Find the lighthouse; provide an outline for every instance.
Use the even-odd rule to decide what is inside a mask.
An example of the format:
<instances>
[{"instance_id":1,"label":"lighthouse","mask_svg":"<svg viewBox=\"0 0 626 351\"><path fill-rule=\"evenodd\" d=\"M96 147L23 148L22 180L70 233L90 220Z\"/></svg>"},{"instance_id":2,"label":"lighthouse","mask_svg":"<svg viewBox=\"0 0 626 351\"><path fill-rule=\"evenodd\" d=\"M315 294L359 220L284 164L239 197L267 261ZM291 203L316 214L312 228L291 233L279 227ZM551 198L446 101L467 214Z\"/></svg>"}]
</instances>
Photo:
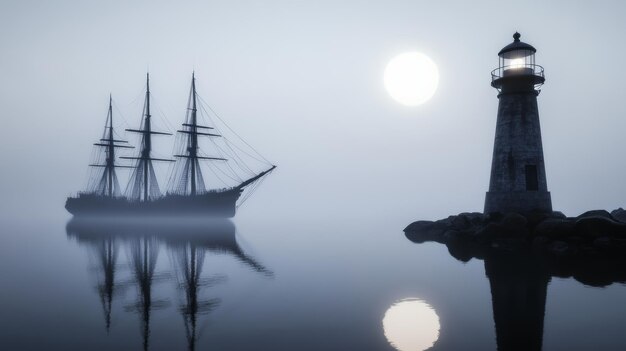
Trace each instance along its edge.
<instances>
[{"instance_id":1,"label":"lighthouse","mask_svg":"<svg viewBox=\"0 0 626 351\"><path fill-rule=\"evenodd\" d=\"M485 201L485 213L502 213L515 212L520 213L552 211L551 198L547 185L537 100L541 87L545 80L543 67L535 64L536 48L519 40L521 36L517 31L513 36L514 41L499 52L499 67L492 71L492 87L497 89L499 102L489 188Z\"/></svg>"}]
</instances>

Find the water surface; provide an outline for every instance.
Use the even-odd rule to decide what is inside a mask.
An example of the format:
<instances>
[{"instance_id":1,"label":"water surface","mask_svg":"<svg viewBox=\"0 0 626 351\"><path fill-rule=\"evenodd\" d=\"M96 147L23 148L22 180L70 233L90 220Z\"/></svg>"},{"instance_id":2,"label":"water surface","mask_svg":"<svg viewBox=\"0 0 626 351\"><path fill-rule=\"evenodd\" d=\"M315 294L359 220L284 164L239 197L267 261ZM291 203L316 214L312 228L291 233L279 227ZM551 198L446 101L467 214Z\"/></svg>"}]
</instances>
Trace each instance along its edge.
<instances>
[{"instance_id":1,"label":"water surface","mask_svg":"<svg viewBox=\"0 0 626 351\"><path fill-rule=\"evenodd\" d=\"M230 222L186 221L75 221L60 208L52 208L38 217L4 215L0 251L1 303L0 338L4 350L116 350L204 350L420 350L433 344L432 350L489 350L521 336L511 334L511 324L522 332L523 341L546 350L626 349L626 286L617 283L604 288L590 288L572 279L549 278L533 273L532 264L509 264L494 260L487 263L489 271L498 271L487 278L485 262L476 259L463 263L453 258L442 244L414 244L401 233L407 222L392 215L358 219L323 218L313 213L296 218L256 217L247 212ZM545 294L545 311L541 310L542 294ZM494 305L497 309L498 327L494 321Z\"/></svg>"}]
</instances>

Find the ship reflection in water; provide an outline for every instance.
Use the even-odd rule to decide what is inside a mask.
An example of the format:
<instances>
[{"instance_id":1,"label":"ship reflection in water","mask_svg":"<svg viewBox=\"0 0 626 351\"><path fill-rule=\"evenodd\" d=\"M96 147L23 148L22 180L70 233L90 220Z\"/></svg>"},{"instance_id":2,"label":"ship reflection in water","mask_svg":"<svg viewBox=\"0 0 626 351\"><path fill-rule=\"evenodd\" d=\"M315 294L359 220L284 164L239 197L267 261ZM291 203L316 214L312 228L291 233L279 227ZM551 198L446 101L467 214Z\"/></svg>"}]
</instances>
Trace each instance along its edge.
<instances>
[{"instance_id":1,"label":"ship reflection in water","mask_svg":"<svg viewBox=\"0 0 626 351\"><path fill-rule=\"evenodd\" d=\"M133 286L137 292L135 302L122 306L125 312L137 314L140 318L142 344L144 350L148 350L150 345L151 322L153 312L174 307L180 312L184 326L186 341L189 350L195 350L198 337L198 324L201 316L206 315L218 308L221 303L221 298L208 296L212 287L224 283L227 279L226 275L216 274L212 275L205 273L205 258L210 254L224 254L233 257L253 271L269 278L273 277L273 272L244 252L237 241L235 225L227 219L206 219L186 218L182 221L172 219L144 218L73 218L66 227L68 237L76 239L80 244L89 247L97 266L93 274L97 276L97 289L104 313L104 323L107 334L111 330L113 305L117 296L125 295ZM153 294L154 284L175 284L180 296L180 303L175 304L167 299ZM156 267L161 248L165 247L170 258L170 267L159 271ZM129 276L125 279L117 277L119 272L125 266L119 263L123 251L127 252Z\"/></svg>"}]
</instances>

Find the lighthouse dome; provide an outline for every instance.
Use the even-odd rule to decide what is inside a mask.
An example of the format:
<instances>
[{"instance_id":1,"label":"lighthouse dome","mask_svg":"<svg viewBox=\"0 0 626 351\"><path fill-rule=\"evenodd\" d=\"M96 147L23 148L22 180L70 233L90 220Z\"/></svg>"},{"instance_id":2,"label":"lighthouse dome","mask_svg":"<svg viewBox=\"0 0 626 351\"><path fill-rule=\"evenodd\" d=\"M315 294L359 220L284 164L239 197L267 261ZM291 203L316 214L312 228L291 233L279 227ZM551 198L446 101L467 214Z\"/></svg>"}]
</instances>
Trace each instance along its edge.
<instances>
[{"instance_id":1,"label":"lighthouse dome","mask_svg":"<svg viewBox=\"0 0 626 351\"><path fill-rule=\"evenodd\" d=\"M537 50L531 45L520 41L521 34L516 31L513 36L514 41L505 47L498 53L499 61L499 66L492 71L492 86L500 90L505 82L525 82L533 85L537 90L545 80L543 68L535 63L535 54Z\"/></svg>"},{"instance_id":2,"label":"lighthouse dome","mask_svg":"<svg viewBox=\"0 0 626 351\"><path fill-rule=\"evenodd\" d=\"M514 52L524 51L528 51L534 54L537 50L531 45L520 41L520 37L521 37L520 33L516 32L513 36L514 40L512 43L504 47L498 54L500 56L508 56L507 54Z\"/></svg>"}]
</instances>

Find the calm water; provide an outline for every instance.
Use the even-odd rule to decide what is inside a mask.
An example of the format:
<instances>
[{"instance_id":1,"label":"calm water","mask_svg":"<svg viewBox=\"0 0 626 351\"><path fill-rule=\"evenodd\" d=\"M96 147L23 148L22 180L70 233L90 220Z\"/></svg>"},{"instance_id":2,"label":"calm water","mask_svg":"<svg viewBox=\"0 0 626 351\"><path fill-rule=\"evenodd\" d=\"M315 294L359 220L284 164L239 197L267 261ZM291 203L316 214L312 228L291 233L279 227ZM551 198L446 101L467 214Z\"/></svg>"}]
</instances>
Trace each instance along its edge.
<instances>
[{"instance_id":1,"label":"calm water","mask_svg":"<svg viewBox=\"0 0 626 351\"><path fill-rule=\"evenodd\" d=\"M325 219L313 213L299 218L255 217L248 211L230 222L185 221L185 225L175 222L75 221L59 206L35 217L4 215L0 251L1 305L0 332L1 350L209 350L395 350L421 350L434 344L432 350L496 350L496 330L492 291L483 261L472 260L465 264L454 259L440 244L414 244L401 233L407 222L392 215L358 220ZM626 350L626 286L614 284L605 288L589 288L571 279L537 277L527 272L523 279L506 277L496 281L498 285L499 334L497 338L515 340L510 330L521 330L526 339L543 345L543 350ZM532 295L528 305L519 305L518 291ZM542 291L545 295L545 316L541 313ZM518 321L520 313L528 317Z\"/></svg>"}]
</instances>

